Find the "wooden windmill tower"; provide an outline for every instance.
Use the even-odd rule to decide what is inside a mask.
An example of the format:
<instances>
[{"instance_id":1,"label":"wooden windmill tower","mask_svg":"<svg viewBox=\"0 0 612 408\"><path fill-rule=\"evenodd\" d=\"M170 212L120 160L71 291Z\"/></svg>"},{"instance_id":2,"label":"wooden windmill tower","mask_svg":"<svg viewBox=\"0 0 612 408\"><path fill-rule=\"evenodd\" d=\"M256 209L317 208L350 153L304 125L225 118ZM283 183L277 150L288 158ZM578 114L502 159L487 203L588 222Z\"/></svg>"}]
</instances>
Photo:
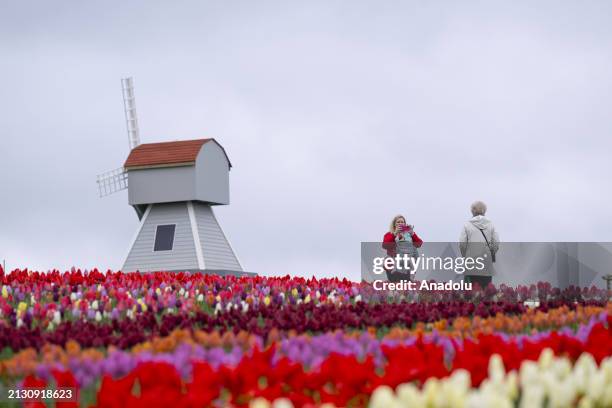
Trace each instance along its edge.
<instances>
[{"instance_id":1,"label":"wooden windmill tower","mask_svg":"<svg viewBox=\"0 0 612 408\"><path fill-rule=\"evenodd\" d=\"M122 271L199 271L222 274L245 274L241 264L214 214L213 205L229 205L229 172L232 166L223 147L215 139L204 139L140 144L132 78L122 79L122 85L130 152L122 167L98 176L98 185L101 197L127 188L129 203L135 209L140 221L122 267Z\"/></svg>"}]
</instances>

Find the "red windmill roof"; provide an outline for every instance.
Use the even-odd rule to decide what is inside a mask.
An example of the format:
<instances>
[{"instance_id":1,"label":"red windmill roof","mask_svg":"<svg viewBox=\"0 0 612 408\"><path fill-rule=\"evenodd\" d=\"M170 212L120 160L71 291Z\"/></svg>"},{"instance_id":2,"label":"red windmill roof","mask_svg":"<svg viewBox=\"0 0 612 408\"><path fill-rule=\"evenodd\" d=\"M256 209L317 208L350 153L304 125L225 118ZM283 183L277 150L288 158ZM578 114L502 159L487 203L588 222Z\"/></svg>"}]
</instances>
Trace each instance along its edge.
<instances>
[{"instance_id":1,"label":"red windmill roof","mask_svg":"<svg viewBox=\"0 0 612 408\"><path fill-rule=\"evenodd\" d=\"M179 141L141 144L132 150L124 164L124 168L147 167L161 167L177 165L188 165L194 163L201 148L204 144L211 141L218 144L222 148L231 168L231 164L223 147L211 138L203 139Z\"/></svg>"}]
</instances>

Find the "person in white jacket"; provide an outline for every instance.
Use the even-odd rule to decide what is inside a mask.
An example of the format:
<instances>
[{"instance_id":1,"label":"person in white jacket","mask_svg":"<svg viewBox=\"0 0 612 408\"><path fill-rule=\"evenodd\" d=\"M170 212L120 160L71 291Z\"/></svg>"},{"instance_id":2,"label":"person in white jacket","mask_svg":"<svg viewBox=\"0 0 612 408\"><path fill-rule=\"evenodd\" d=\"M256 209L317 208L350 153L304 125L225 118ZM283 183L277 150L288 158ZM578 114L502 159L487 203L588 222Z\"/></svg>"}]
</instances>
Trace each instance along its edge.
<instances>
[{"instance_id":1,"label":"person in white jacket","mask_svg":"<svg viewBox=\"0 0 612 408\"><path fill-rule=\"evenodd\" d=\"M499 237L493 224L485 215L487 208L486 204L481 201L476 201L471 206L471 211L473 216L469 221L465 223L460 235L459 244L461 255L466 258L470 257L475 259L479 257L484 259L484 268L480 269L476 268L471 269L465 273L465 280L474 283L478 283L483 289L491 282L494 271L493 265L496 254L499 248Z\"/></svg>"}]
</instances>

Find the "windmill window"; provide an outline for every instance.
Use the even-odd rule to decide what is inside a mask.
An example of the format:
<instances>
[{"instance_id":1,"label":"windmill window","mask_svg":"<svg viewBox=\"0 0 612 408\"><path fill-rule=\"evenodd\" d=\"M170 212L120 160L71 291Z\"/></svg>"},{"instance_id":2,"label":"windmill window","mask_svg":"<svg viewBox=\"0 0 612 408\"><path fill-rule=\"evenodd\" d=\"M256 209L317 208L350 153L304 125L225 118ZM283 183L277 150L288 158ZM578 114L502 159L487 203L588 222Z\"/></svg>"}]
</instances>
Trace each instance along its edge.
<instances>
[{"instance_id":1,"label":"windmill window","mask_svg":"<svg viewBox=\"0 0 612 408\"><path fill-rule=\"evenodd\" d=\"M176 224L171 224L167 225L157 225L154 246L154 251L171 251L173 248L174 237L175 235Z\"/></svg>"}]
</instances>

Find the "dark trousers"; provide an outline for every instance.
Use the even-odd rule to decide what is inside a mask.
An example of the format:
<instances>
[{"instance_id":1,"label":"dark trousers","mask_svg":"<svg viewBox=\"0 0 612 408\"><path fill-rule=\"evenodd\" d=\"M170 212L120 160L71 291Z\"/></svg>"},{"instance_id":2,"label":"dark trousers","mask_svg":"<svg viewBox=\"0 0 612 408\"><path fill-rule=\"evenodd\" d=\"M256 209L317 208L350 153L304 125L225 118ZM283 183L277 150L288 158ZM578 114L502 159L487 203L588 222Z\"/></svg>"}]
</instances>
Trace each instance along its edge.
<instances>
[{"instance_id":1,"label":"dark trousers","mask_svg":"<svg viewBox=\"0 0 612 408\"><path fill-rule=\"evenodd\" d=\"M488 284L492 282L492 277L490 276L481 276L471 275L467 275L466 274L465 279L466 282L470 282L474 284L477 283L481 288L485 288L489 285Z\"/></svg>"}]
</instances>

